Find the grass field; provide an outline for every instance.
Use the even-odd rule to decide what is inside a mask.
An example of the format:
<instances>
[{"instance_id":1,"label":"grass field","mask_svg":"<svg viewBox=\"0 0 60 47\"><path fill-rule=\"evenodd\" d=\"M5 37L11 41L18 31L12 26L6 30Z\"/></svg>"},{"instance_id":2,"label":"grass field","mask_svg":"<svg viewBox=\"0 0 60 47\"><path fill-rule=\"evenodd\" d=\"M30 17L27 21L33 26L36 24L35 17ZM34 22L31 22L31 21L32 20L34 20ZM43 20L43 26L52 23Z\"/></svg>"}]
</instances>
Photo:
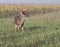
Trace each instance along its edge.
<instances>
[{"instance_id":1,"label":"grass field","mask_svg":"<svg viewBox=\"0 0 60 47\"><path fill-rule=\"evenodd\" d=\"M60 47L60 12L55 12L57 13L43 14L31 16L30 20L29 18L26 18L25 24L24 27L25 31L23 33L22 31L16 32L14 31L14 27L13 18L0 18L0 47Z\"/></svg>"}]
</instances>

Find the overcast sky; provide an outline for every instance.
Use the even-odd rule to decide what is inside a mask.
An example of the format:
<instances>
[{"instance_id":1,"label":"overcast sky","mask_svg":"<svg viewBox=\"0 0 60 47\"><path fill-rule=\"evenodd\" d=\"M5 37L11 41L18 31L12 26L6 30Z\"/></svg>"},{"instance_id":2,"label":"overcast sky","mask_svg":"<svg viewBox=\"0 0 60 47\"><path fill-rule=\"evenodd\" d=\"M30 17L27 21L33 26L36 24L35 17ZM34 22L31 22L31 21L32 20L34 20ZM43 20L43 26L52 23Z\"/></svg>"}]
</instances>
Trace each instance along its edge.
<instances>
[{"instance_id":1,"label":"overcast sky","mask_svg":"<svg viewBox=\"0 0 60 47\"><path fill-rule=\"evenodd\" d=\"M0 4L60 4L60 0L0 0Z\"/></svg>"}]
</instances>

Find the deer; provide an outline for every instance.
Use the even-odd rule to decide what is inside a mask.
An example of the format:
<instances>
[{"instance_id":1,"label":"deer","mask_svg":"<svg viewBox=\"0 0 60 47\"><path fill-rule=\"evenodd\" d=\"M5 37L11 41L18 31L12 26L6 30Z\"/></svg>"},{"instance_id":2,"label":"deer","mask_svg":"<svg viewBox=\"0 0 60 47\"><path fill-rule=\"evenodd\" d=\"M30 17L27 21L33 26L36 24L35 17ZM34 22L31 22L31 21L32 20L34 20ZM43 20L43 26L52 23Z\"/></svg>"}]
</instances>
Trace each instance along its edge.
<instances>
[{"instance_id":1,"label":"deer","mask_svg":"<svg viewBox=\"0 0 60 47\"><path fill-rule=\"evenodd\" d=\"M15 31L19 31L20 27L21 28L23 32L24 30L23 25L24 27L24 21L25 21L27 9L25 8L24 7L20 13L20 16L15 16L14 19L15 27ZM26 16L28 17L30 18L30 16Z\"/></svg>"}]
</instances>

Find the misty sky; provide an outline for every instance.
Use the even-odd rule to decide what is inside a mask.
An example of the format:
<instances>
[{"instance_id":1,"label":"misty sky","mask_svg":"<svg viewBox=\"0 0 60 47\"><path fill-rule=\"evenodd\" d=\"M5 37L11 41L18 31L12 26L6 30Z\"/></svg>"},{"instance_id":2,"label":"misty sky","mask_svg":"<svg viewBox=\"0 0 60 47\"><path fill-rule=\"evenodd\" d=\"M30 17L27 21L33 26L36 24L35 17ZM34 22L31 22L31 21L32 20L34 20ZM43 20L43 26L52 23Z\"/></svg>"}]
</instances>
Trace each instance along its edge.
<instances>
[{"instance_id":1,"label":"misty sky","mask_svg":"<svg viewBox=\"0 0 60 47\"><path fill-rule=\"evenodd\" d=\"M0 0L0 4L60 4L60 0Z\"/></svg>"}]
</instances>

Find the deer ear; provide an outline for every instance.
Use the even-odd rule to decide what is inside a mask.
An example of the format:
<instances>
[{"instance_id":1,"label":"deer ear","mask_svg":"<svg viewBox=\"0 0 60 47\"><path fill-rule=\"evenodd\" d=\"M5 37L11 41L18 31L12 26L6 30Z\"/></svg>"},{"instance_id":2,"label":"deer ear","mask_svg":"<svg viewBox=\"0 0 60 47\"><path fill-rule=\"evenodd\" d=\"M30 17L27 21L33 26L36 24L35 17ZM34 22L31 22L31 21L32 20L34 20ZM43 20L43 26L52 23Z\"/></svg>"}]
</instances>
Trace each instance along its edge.
<instances>
[{"instance_id":1,"label":"deer ear","mask_svg":"<svg viewBox=\"0 0 60 47\"><path fill-rule=\"evenodd\" d=\"M28 6L27 8L26 6L22 8L22 11L28 11Z\"/></svg>"}]
</instances>

